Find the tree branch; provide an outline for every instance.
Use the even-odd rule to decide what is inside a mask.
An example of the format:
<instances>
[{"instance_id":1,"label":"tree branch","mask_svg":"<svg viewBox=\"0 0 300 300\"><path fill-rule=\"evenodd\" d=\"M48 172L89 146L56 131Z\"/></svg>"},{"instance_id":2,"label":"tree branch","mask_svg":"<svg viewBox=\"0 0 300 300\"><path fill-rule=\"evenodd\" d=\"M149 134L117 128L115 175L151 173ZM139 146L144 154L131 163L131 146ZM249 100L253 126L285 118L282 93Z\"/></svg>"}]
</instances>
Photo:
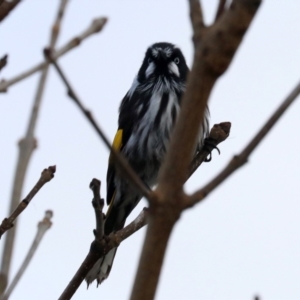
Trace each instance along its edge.
<instances>
[{"instance_id":1,"label":"tree branch","mask_svg":"<svg viewBox=\"0 0 300 300\"><path fill-rule=\"evenodd\" d=\"M21 0L3 1L4 0L0 1L0 22L2 22L8 15L21 1Z\"/></svg>"},{"instance_id":2,"label":"tree branch","mask_svg":"<svg viewBox=\"0 0 300 300\"><path fill-rule=\"evenodd\" d=\"M0 71L6 66L7 62L8 55L4 55L0 60Z\"/></svg>"},{"instance_id":3,"label":"tree branch","mask_svg":"<svg viewBox=\"0 0 300 300\"><path fill-rule=\"evenodd\" d=\"M96 230L93 231L95 238L90 247L89 253L86 257L76 273L63 292L59 298L59 300L64 300L71 299L74 294L78 288L85 278L89 271L98 260L106 254L112 249L119 246L121 242L130 236L146 224L146 210L144 209L134 221L121 230L108 236L104 236L103 223L103 215L102 211L104 202L100 195L100 181L94 178L90 184L90 187L93 191L94 197L92 203L95 212L96 226Z\"/></svg>"},{"instance_id":4,"label":"tree branch","mask_svg":"<svg viewBox=\"0 0 300 300\"><path fill-rule=\"evenodd\" d=\"M48 65L46 65L40 75L36 93L25 137L19 142L19 154L16 168L14 178L13 188L10 202L9 215L13 212L20 201L24 180L29 162L37 143L35 137L35 130L38 117L43 94L48 74ZM17 226L17 221L15 225L8 233L5 238L4 250L2 256L0 279L0 296L6 287L14 245L15 233ZM68 0L61 0L51 33L50 43L50 47L52 50L55 46L61 23Z\"/></svg>"},{"instance_id":5,"label":"tree branch","mask_svg":"<svg viewBox=\"0 0 300 300\"><path fill-rule=\"evenodd\" d=\"M192 159L192 154L194 150L199 127L202 122L208 99L217 80L226 70L230 64L233 57L260 4L259 0L233 0L231 6L215 24L208 28L204 28L201 21L202 16L198 1L194 0L189 0L192 24L194 31L194 62L188 78L186 91L183 97L180 113L170 141L169 150L160 171L157 189L154 191L157 201L150 203L149 218L149 223L136 277L130 300L149 300L154 298L168 241L174 225L180 216L181 212L185 209L188 198L184 192L183 187Z\"/></svg>"},{"instance_id":6,"label":"tree branch","mask_svg":"<svg viewBox=\"0 0 300 300\"><path fill-rule=\"evenodd\" d=\"M222 16L225 10L226 2L228 1L224 0L219 0L218 8L216 14L215 18L215 22Z\"/></svg>"},{"instance_id":7,"label":"tree branch","mask_svg":"<svg viewBox=\"0 0 300 300\"><path fill-rule=\"evenodd\" d=\"M0 239L5 232L13 227L16 219L27 207L33 198L44 185L46 183L50 181L54 176L55 170L56 172L56 168L55 166L51 166L46 169L43 170L40 177L38 181L29 193L19 204L10 216L10 217L6 218L3 220L1 225L0 226Z\"/></svg>"},{"instance_id":8,"label":"tree branch","mask_svg":"<svg viewBox=\"0 0 300 300\"><path fill-rule=\"evenodd\" d=\"M90 187L93 192L94 197L92 201L92 203L95 213L96 225L96 229L94 230L94 234L95 238L99 241L103 238L104 234L104 214L102 213L104 205L104 199L101 199L100 195L100 191L101 183L99 180L95 179L94 178L90 184Z\"/></svg>"},{"instance_id":9,"label":"tree branch","mask_svg":"<svg viewBox=\"0 0 300 300\"><path fill-rule=\"evenodd\" d=\"M66 53L80 45L82 41L83 41L90 36L101 31L105 24L106 24L107 20L106 18L98 18L93 20L90 26L78 36L72 39L62 47L58 50L53 52L53 59L55 60L57 59ZM46 62L48 61L43 61L45 62L40 63L26 71L16 76L9 80L0 80L0 92L6 92L8 87L28 77L36 72L41 70L50 63Z\"/></svg>"},{"instance_id":10,"label":"tree branch","mask_svg":"<svg viewBox=\"0 0 300 300\"><path fill-rule=\"evenodd\" d=\"M142 194L144 196L150 201L152 198L152 192L137 175L131 167L123 155L112 147L110 142L102 130L97 123L92 114L89 110L85 108L82 102L77 95L69 82L61 68L55 60L51 57L51 53L48 48L44 50L45 55L53 65L57 71L59 75L66 87L68 96L73 100L90 123L104 143L111 152L112 156L115 161L117 167L119 167L124 176L129 179L129 180Z\"/></svg>"},{"instance_id":11,"label":"tree branch","mask_svg":"<svg viewBox=\"0 0 300 300\"><path fill-rule=\"evenodd\" d=\"M224 169L210 182L202 188L190 196L186 207L190 207L197 203L201 201L212 191L218 186L222 183L235 171L246 163L248 159L251 154L263 139L270 131L274 125L279 119L287 109L295 100L299 96L300 92L300 82L287 97L278 108L267 121L265 124L258 132L239 155L235 155Z\"/></svg>"},{"instance_id":12,"label":"tree branch","mask_svg":"<svg viewBox=\"0 0 300 300\"><path fill-rule=\"evenodd\" d=\"M38 224L38 229L36 235L30 248L19 270L15 276L15 277L8 288L5 293L1 298L0 296L0 300L7 300L23 275L29 264L37 249L40 244L43 237L46 232L52 225L51 219L53 215L52 211L49 210L45 212L45 216L42 221L41 220Z\"/></svg>"},{"instance_id":13,"label":"tree branch","mask_svg":"<svg viewBox=\"0 0 300 300\"><path fill-rule=\"evenodd\" d=\"M189 0L190 8L190 17L193 28L194 33L199 29L203 29L205 28L204 24L202 8L200 1L201 0Z\"/></svg>"},{"instance_id":14,"label":"tree branch","mask_svg":"<svg viewBox=\"0 0 300 300\"><path fill-rule=\"evenodd\" d=\"M97 236L98 231L102 233L102 222L102 208L103 210L102 202L99 201L100 197L100 181L96 179L93 179L90 185L94 193L94 198L92 202L95 211L96 221L96 231L94 231L95 239L97 239L97 244L95 247L95 241L92 244L89 253L59 299L70 299L76 291L90 270L97 261L100 258L114 248L119 246L122 242L147 224L148 209L144 208L135 220L121 230L104 237L105 243L101 242L101 238L104 235ZM209 138L215 141L215 146L227 138L229 134L230 127L228 122L223 122L225 123L215 124L210 133ZM197 169L210 153L207 149L202 148L199 152L197 157L191 167L191 172L193 172ZM96 248L99 253L93 253Z\"/></svg>"}]
</instances>

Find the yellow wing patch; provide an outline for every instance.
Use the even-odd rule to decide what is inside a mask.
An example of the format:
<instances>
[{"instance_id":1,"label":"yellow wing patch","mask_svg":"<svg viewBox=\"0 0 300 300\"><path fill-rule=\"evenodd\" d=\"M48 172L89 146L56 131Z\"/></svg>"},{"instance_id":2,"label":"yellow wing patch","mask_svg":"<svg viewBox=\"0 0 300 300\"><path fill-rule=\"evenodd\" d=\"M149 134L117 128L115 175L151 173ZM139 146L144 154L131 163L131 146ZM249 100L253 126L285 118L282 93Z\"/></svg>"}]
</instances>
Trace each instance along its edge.
<instances>
[{"instance_id":1,"label":"yellow wing patch","mask_svg":"<svg viewBox=\"0 0 300 300\"><path fill-rule=\"evenodd\" d=\"M123 131L122 129L119 129L116 134L113 141L112 146L116 151L120 151L121 147L122 147L122 143ZM112 161L112 157L110 154L109 159L109 163L113 162Z\"/></svg>"},{"instance_id":2,"label":"yellow wing patch","mask_svg":"<svg viewBox=\"0 0 300 300\"><path fill-rule=\"evenodd\" d=\"M112 146L115 150L119 151L121 149L122 145L122 140L123 130L121 129L119 129L116 134L114 138Z\"/></svg>"}]
</instances>

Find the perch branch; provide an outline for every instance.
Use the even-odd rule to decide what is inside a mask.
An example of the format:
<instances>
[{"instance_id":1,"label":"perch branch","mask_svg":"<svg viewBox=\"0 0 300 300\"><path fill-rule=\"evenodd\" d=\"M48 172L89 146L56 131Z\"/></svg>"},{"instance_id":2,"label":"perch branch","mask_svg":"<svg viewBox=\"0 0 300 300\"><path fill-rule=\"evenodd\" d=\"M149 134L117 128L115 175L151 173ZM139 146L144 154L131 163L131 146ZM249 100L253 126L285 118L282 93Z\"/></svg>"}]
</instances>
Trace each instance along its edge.
<instances>
[{"instance_id":1,"label":"perch branch","mask_svg":"<svg viewBox=\"0 0 300 300\"><path fill-rule=\"evenodd\" d=\"M107 237L105 237L106 243L99 243L96 248L99 253L97 255L91 251L94 251L94 246L90 248L90 251L73 278L70 282L61 296L60 299L70 299L76 291L90 270L100 257L104 255L113 248L118 247L120 243L129 237L147 224L148 209L144 208L134 221L119 231L111 234ZM209 138L215 141L215 146L225 140L228 136L230 127L228 122L223 123L217 124L216 123L210 132ZM93 189L94 194L93 205L96 217L96 228L101 228L102 219L98 220L99 217L102 218L102 203L97 208L94 204L94 199L99 199L95 202L99 204L100 194L100 181L94 178L90 185ZM201 149L191 167L191 174L197 169L210 153L208 149ZM97 237L97 232L102 232L102 229L96 229L95 236L95 240ZM99 237L98 241L102 240Z\"/></svg>"},{"instance_id":2,"label":"perch branch","mask_svg":"<svg viewBox=\"0 0 300 300\"><path fill-rule=\"evenodd\" d=\"M203 147L195 156L192 161L188 174L188 178L192 175L211 153L217 145L226 140L229 135L231 126L231 122L223 122L219 124L216 124L213 126L207 139L211 142L210 147L208 146Z\"/></svg>"},{"instance_id":3,"label":"perch branch","mask_svg":"<svg viewBox=\"0 0 300 300\"><path fill-rule=\"evenodd\" d=\"M71 299L74 294L87 275L89 271L98 260L112 249L118 246L121 242L127 238L146 224L146 210L144 209L134 221L121 230L108 236L103 237L103 200L100 196L100 181L94 178L90 184L90 187L93 191L94 197L92 203L95 212L96 226L96 230L94 230L94 234L95 238L90 247L89 253L86 257L76 273L63 292L59 298L59 300L64 300Z\"/></svg>"},{"instance_id":4,"label":"perch branch","mask_svg":"<svg viewBox=\"0 0 300 300\"><path fill-rule=\"evenodd\" d=\"M277 109L271 116L264 125L242 151L239 155L235 155L224 169L210 182L202 188L190 196L188 202L188 207L190 207L204 199L209 193L222 183L235 171L246 163L248 159L251 154L262 140L268 134L275 124L287 109L296 99L300 93L300 82L287 97Z\"/></svg>"},{"instance_id":5,"label":"perch branch","mask_svg":"<svg viewBox=\"0 0 300 300\"><path fill-rule=\"evenodd\" d=\"M46 210L43 220L38 223L38 229L36 235L30 248L19 270L15 276L13 280L3 296L1 298L0 296L0 300L7 300L23 275L29 264L37 249L40 244L43 237L46 232L52 225L51 219L53 215L52 211L48 210L47 212Z\"/></svg>"},{"instance_id":6,"label":"perch branch","mask_svg":"<svg viewBox=\"0 0 300 300\"><path fill-rule=\"evenodd\" d=\"M16 219L27 207L33 198L39 191L44 185L46 183L50 181L54 176L55 170L56 172L56 168L55 166L51 166L46 169L43 170L40 177L38 181L29 193L19 204L10 216L10 217L4 219L1 224L0 227L0 239L5 232L13 227Z\"/></svg>"},{"instance_id":7,"label":"perch branch","mask_svg":"<svg viewBox=\"0 0 300 300\"><path fill-rule=\"evenodd\" d=\"M66 87L68 96L73 100L90 123L110 151L117 164L116 164L126 176L135 187L139 189L143 196L144 196L149 200L151 200L151 195L152 195L151 191L144 183L136 174L122 154L114 149L112 147L110 142L102 130L97 123L92 114L89 110L84 107L83 103L82 103L69 82L61 68L58 64L51 56L49 49L45 49L45 55L53 65L57 71L59 75Z\"/></svg>"},{"instance_id":8,"label":"perch branch","mask_svg":"<svg viewBox=\"0 0 300 300\"><path fill-rule=\"evenodd\" d=\"M55 60L57 59L66 53L80 45L82 41L83 41L90 36L101 31L105 24L106 24L107 20L106 18L98 18L93 20L90 26L86 30L76 37L75 37L58 50L53 52L53 59ZM0 83L0 92L6 92L8 87L24 79L38 71L42 70L46 66L49 64L46 60L45 62L40 63L26 71L8 80L2 80Z\"/></svg>"},{"instance_id":9,"label":"perch branch","mask_svg":"<svg viewBox=\"0 0 300 300\"><path fill-rule=\"evenodd\" d=\"M13 212L20 201L24 180L29 162L37 143L35 137L35 130L38 117L43 94L48 74L48 65L46 65L40 75L36 93L27 128L25 137L19 142L19 154L14 177L13 188L10 202L9 215ZM4 250L2 255L0 281L0 296L6 287L9 274L10 265L13 251L15 234L17 223L15 225L7 234L5 240ZM54 26L52 26L50 42L50 48L53 49L55 45L64 13L68 0L61 0L56 17L54 22Z\"/></svg>"}]
</instances>

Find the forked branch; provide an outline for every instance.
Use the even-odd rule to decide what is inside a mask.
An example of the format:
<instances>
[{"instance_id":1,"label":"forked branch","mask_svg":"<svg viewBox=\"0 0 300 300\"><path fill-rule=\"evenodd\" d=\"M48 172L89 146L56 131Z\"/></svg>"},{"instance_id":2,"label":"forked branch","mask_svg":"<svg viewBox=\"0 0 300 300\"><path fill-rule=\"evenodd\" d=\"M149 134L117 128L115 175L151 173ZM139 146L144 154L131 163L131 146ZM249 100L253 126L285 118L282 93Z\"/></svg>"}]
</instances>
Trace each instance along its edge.
<instances>
[{"instance_id":1,"label":"forked branch","mask_svg":"<svg viewBox=\"0 0 300 300\"><path fill-rule=\"evenodd\" d=\"M267 134L268 134L275 124L288 108L296 99L300 93L300 82L292 91L277 109L271 116L250 142L245 147L240 154L234 156L228 164L213 180L190 196L186 207L190 207L197 203L201 201L212 191L222 183L235 171L246 163L248 159L251 154Z\"/></svg>"},{"instance_id":2,"label":"forked branch","mask_svg":"<svg viewBox=\"0 0 300 300\"><path fill-rule=\"evenodd\" d=\"M130 236L146 224L146 210L144 209L134 221L121 230L108 236L104 236L103 229L103 224L104 218L102 210L104 202L100 195L100 181L94 178L90 184L90 188L92 189L94 197L92 203L94 209L96 222L96 229L92 232L94 232L94 240L92 243L88 254L81 265L76 273L63 292L59 298L59 300L66 300L71 299L74 294L87 275L89 271L98 260L112 249L119 246L121 242Z\"/></svg>"}]
</instances>

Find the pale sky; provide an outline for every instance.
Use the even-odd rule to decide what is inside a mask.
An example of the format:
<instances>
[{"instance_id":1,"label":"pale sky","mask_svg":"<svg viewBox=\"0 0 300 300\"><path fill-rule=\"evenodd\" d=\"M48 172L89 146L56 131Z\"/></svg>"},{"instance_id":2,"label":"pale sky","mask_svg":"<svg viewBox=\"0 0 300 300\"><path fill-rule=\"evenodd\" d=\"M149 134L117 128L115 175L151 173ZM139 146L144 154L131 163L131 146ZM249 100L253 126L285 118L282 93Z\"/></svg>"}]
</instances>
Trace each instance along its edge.
<instances>
[{"instance_id":1,"label":"pale sky","mask_svg":"<svg viewBox=\"0 0 300 300\"><path fill-rule=\"evenodd\" d=\"M300 113L300 98L286 113L250 158L248 163L234 174L202 203L184 213L175 228L170 241L156 297L157 300L173 299L204 300L251 300L256 293L264 300L300 300L300 224L299 157L298 124ZM31 159L23 192L24 197L38 179L42 168L57 164L56 177L42 189L20 218L11 276L15 274L27 251L36 232L36 224L43 216L46 209L54 210L53 226L47 233L28 269L10 299L52 300L58 298L86 255L93 237L92 231L95 227L94 214L91 204L92 194L88 187L92 178L99 178L103 183L101 191L104 198L108 151L74 104L66 96L65 89L55 71L51 69L36 130L38 146ZM155 42L171 42L180 46L190 66L192 61L191 27L188 12L187 0L121 0L71 0L64 19L58 45L62 45L85 29L94 17L107 16L109 21L102 33L93 36L59 60L80 97L91 110L111 140L117 128L118 107L140 66L147 47ZM191 192L210 180L223 168L232 156L240 151L300 79L300 33L299 22L300 2L295 0L266 0L261 6L230 68L218 82L210 98L211 124L227 121L232 121L231 136L220 146L221 154L213 153L213 161L203 165L188 182L186 190ZM33 0L24 2L0 25L1 55L9 53L9 64L1 71L0 78L8 79L43 59L42 50L49 40L49 29L53 22L59 1ZM9 92L0 95L1 156L0 161L1 202L0 220L6 217L18 151L16 142L24 135L39 75L35 75L9 88ZM84 283L72 299L125 299L129 297L145 232L141 230L120 246L109 278L97 289L94 283L87 291ZM211 21L218 1L202 0L205 19ZM132 220L147 203L143 199L127 221Z\"/></svg>"}]
</instances>

